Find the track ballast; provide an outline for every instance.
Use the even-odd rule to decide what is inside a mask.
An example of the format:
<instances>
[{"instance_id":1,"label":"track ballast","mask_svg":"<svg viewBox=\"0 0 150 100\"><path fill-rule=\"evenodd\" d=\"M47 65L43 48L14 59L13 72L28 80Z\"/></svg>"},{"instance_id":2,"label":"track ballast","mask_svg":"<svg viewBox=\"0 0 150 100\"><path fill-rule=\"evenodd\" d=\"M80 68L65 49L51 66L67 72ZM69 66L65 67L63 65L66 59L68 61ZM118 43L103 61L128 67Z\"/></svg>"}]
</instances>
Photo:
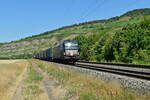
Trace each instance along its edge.
<instances>
[{"instance_id":1,"label":"track ballast","mask_svg":"<svg viewBox=\"0 0 150 100\"><path fill-rule=\"evenodd\" d=\"M147 80L150 80L150 66L140 65L136 65L120 64L104 63L90 62L78 61L80 62L76 62L75 66L78 67L89 69L93 70L106 72L115 74L122 75L135 78Z\"/></svg>"}]
</instances>

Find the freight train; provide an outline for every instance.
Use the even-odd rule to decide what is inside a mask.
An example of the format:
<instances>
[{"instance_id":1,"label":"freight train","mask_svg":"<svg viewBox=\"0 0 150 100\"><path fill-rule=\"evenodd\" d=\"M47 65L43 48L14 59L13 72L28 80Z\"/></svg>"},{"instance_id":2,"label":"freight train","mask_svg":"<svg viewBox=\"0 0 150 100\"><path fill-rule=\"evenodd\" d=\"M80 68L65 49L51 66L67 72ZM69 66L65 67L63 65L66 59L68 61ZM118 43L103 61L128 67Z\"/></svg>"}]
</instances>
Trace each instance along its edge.
<instances>
[{"instance_id":1,"label":"freight train","mask_svg":"<svg viewBox=\"0 0 150 100\"><path fill-rule=\"evenodd\" d=\"M69 40L65 40L61 42L56 44L53 48L49 48L43 52L34 56L34 58L44 60L53 61L62 62L69 63L73 63L79 60L80 57L79 52L79 45L77 41Z\"/></svg>"}]
</instances>

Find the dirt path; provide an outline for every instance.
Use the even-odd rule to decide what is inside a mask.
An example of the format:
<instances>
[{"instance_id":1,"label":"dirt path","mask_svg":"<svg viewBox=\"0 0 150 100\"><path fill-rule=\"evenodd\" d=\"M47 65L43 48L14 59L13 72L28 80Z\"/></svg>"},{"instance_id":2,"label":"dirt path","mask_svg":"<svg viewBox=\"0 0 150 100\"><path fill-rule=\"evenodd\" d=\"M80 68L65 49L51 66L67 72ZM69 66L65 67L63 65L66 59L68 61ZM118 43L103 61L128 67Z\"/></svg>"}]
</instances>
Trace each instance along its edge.
<instances>
[{"instance_id":1,"label":"dirt path","mask_svg":"<svg viewBox=\"0 0 150 100\"><path fill-rule=\"evenodd\" d=\"M29 64L27 64L24 70L20 76L18 78L16 82L16 87L15 85L14 93L12 97L12 100L23 100L22 93L21 95L21 90L23 86L23 81L27 73L27 71Z\"/></svg>"},{"instance_id":2,"label":"dirt path","mask_svg":"<svg viewBox=\"0 0 150 100\"><path fill-rule=\"evenodd\" d=\"M35 66L35 70L43 76L43 85L45 88L47 92L49 100L59 100L59 96L55 95L54 95L53 91L54 93L54 89L57 87L55 87L56 83L51 80L50 81L48 76L47 73L43 72L38 66L39 65L34 64Z\"/></svg>"},{"instance_id":3,"label":"dirt path","mask_svg":"<svg viewBox=\"0 0 150 100\"><path fill-rule=\"evenodd\" d=\"M49 77L47 73L42 71L38 66L39 65L34 64L37 65L35 67L36 71L42 75L43 77L43 84L47 92L49 99L50 100L62 100L61 97L62 99L65 93L64 91L60 86L56 85L57 83L53 81L55 80L51 79L53 80L49 79Z\"/></svg>"},{"instance_id":4,"label":"dirt path","mask_svg":"<svg viewBox=\"0 0 150 100\"><path fill-rule=\"evenodd\" d=\"M55 80L51 79L47 72L45 72L41 69L40 68L38 65L38 64L32 62L32 64L28 62L23 71L18 77L16 80L16 81L13 86L13 88L12 86L10 90L11 92L11 100L62 100L62 98L63 98L65 94L65 90L59 85L58 84ZM39 73L40 76L42 76L42 80L40 82L34 83L26 83L25 80L28 79L28 75L30 71L28 70L32 67L37 73ZM23 94L23 90L27 88L29 86L34 86L32 85L37 86L43 91L38 98L36 95L34 98L31 98L28 96L33 95L31 91L28 91L26 95ZM27 96L29 97L26 97Z\"/></svg>"}]
</instances>

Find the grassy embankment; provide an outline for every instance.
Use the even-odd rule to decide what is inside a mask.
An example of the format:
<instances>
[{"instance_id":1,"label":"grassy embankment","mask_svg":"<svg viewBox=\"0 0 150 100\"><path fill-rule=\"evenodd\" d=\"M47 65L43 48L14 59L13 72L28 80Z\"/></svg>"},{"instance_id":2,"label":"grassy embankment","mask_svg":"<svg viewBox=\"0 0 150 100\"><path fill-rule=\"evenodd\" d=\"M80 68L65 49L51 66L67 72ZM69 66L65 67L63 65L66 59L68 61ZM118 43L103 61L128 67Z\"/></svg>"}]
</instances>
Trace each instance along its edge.
<instances>
[{"instance_id":1,"label":"grassy embankment","mask_svg":"<svg viewBox=\"0 0 150 100\"><path fill-rule=\"evenodd\" d=\"M66 97L65 95L64 100L72 99L75 100L149 100L150 98L150 97L146 96L147 95L142 95L140 96L135 93L129 91L122 88L121 89L121 85L117 82L109 82L98 79L96 77L79 73L80 72L75 72L75 71L63 68L60 66L46 62L36 60L32 61L40 66L39 67L44 71L47 72L50 78L59 82L59 85L66 90L67 90Z\"/></svg>"},{"instance_id":2,"label":"grassy embankment","mask_svg":"<svg viewBox=\"0 0 150 100\"><path fill-rule=\"evenodd\" d=\"M21 74L26 66L27 62L23 60L20 61L16 60L1 60L0 63L0 100L11 100L11 99L13 95L13 93L15 89L16 84L18 80L18 78Z\"/></svg>"}]
</instances>

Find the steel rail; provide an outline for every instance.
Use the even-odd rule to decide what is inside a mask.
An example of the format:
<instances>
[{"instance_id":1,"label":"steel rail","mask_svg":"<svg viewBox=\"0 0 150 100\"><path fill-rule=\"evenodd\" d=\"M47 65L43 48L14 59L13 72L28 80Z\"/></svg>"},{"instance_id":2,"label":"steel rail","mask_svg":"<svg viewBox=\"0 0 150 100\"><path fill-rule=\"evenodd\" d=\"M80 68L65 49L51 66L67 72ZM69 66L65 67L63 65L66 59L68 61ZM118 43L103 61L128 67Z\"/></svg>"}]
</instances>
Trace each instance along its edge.
<instances>
[{"instance_id":1,"label":"steel rail","mask_svg":"<svg viewBox=\"0 0 150 100\"><path fill-rule=\"evenodd\" d=\"M148 69L147 66L144 66L140 67L141 65L140 66L138 65L137 65L138 67L136 67L143 70L147 70L147 72L137 71L135 70L136 66L135 64L132 71L131 69L132 67L130 64L129 66L125 65L125 67L122 63L121 65L119 64L120 65L113 64L111 65L110 63L108 64L104 63L106 64L102 63L103 64L95 62L94 63L92 62L82 62L80 61L76 63L75 66L78 67L89 69L99 71L107 72L115 74L127 76L137 78L139 79L150 80L150 68L149 70L150 66ZM115 66L117 67L115 69L114 65ZM130 70L127 69L130 68ZM109 67L112 66L114 67Z\"/></svg>"},{"instance_id":2,"label":"steel rail","mask_svg":"<svg viewBox=\"0 0 150 100\"><path fill-rule=\"evenodd\" d=\"M117 63L119 64L115 63L108 63L94 62L83 61L79 61L77 62L85 63L98 64L111 65L117 66L128 67L133 67L131 68L135 67L133 68L139 68L150 69L150 65L143 65L129 64L121 64Z\"/></svg>"},{"instance_id":3,"label":"steel rail","mask_svg":"<svg viewBox=\"0 0 150 100\"><path fill-rule=\"evenodd\" d=\"M117 75L126 76L134 78L143 79L141 80L146 80L150 81L150 66L146 65L147 66L143 65L134 65L122 64L106 63L90 62L83 61L79 61L74 64L65 64L61 63L61 64L66 65L71 65L71 66L83 68L93 70L104 72L112 73ZM141 69L139 70L137 72L137 69ZM57 64L60 62L56 62Z\"/></svg>"}]
</instances>

